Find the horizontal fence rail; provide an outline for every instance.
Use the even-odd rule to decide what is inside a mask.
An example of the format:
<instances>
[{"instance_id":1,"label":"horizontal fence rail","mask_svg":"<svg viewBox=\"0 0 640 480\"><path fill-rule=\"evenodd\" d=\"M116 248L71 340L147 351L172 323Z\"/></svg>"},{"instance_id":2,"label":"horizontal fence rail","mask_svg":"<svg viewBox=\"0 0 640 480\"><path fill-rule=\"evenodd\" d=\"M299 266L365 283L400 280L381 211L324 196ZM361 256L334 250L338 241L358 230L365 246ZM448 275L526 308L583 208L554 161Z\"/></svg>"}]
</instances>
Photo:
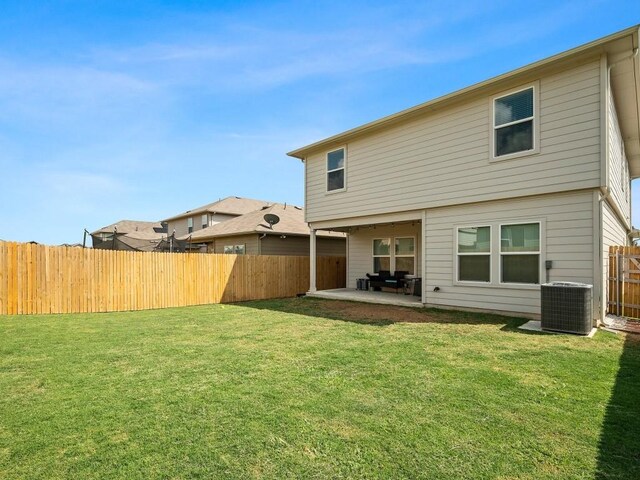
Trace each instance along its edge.
<instances>
[{"instance_id":1,"label":"horizontal fence rail","mask_svg":"<svg viewBox=\"0 0 640 480\"><path fill-rule=\"evenodd\" d=\"M640 319L640 247L634 246L612 246L609 250L608 295L608 313L629 318Z\"/></svg>"},{"instance_id":2,"label":"horizontal fence rail","mask_svg":"<svg viewBox=\"0 0 640 480\"><path fill-rule=\"evenodd\" d=\"M189 253L164 253L119 251L0 242L0 314L86 313L137 310L289 297L306 292L309 286L310 259L302 256L262 256ZM344 257L317 257L317 284L319 289L341 288L345 286L346 262Z\"/></svg>"}]
</instances>

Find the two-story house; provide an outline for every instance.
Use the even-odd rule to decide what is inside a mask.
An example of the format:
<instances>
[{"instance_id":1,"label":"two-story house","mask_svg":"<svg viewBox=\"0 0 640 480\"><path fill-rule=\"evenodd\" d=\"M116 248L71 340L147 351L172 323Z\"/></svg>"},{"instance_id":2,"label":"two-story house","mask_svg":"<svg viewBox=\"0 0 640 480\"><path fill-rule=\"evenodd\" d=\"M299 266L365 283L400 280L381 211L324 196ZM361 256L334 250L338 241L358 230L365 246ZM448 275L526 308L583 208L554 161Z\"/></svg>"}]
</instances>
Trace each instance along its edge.
<instances>
[{"instance_id":1,"label":"two-story house","mask_svg":"<svg viewBox=\"0 0 640 480\"><path fill-rule=\"evenodd\" d=\"M260 255L285 255L308 256L310 249L310 229L304 218L303 209L297 206L282 204L273 204L197 231L190 235L180 236L180 240L188 240L195 245L205 245L199 250L211 253ZM316 238L316 250L318 256L345 256L345 234L338 232L329 232L319 231Z\"/></svg>"},{"instance_id":2,"label":"two-story house","mask_svg":"<svg viewBox=\"0 0 640 480\"><path fill-rule=\"evenodd\" d=\"M382 270L406 271L422 278L421 303L431 306L515 313L534 317L540 314L540 284L550 281L582 282L594 285L594 320L602 317L606 310L606 283L609 245L628 245L631 228L630 179L640 177L640 60L638 56L638 26L609 36L290 152L305 163L305 216L312 229L347 232L347 287L355 288L357 279ZM313 272L310 294L316 291ZM315 247L312 233L312 269Z\"/></svg>"},{"instance_id":3,"label":"two-story house","mask_svg":"<svg viewBox=\"0 0 640 480\"><path fill-rule=\"evenodd\" d=\"M230 196L212 203L178 214L166 219L162 220L162 223L167 225L167 230L170 235L175 232L175 237L182 237L216 224L262 208L263 207L271 204L271 202L234 196Z\"/></svg>"}]
</instances>

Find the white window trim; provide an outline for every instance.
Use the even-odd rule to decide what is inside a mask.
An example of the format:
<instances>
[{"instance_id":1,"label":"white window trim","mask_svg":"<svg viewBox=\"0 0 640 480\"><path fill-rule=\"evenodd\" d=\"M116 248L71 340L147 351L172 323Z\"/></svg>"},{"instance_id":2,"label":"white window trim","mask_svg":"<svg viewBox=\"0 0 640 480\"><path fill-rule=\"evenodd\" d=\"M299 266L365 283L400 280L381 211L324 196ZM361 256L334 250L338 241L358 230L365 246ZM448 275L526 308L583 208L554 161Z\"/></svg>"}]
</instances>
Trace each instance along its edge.
<instances>
[{"instance_id":1,"label":"white window trim","mask_svg":"<svg viewBox=\"0 0 640 480\"><path fill-rule=\"evenodd\" d=\"M493 280L493 270L492 266L493 262L493 229L491 224L477 224L475 225L464 225L454 226L455 231L454 240L454 252L455 258L454 267L455 269L454 274L455 284L464 285L473 285L484 286L491 285ZM459 255L468 256L485 256L489 255L489 282L461 280L459 278ZM458 252L459 244L459 230L466 228L481 228L487 226L490 230L489 252L464 252L462 253Z\"/></svg>"},{"instance_id":2,"label":"white window trim","mask_svg":"<svg viewBox=\"0 0 640 480\"><path fill-rule=\"evenodd\" d=\"M389 262L394 266L393 270L395 274L396 268L396 258L413 258L413 274L410 275L419 276L416 274L417 270L417 240L415 236L409 235L404 235L400 236L393 236L393 260ZM406 239L408 238L413 239L413 244L414 252L412 255L402 254L395 254L395 244L396 240L401 239Z\"/></svg>"},{"instance_id":3,"label":"white window trim","mask_svg":"<svg viewBox=\"0 0 640 480\"><path fill-rule=\"evenodd\" d=\"M539 217L537 218L520 218L512 220L499 219L499 220L486 222L482 224L459 224L453 226L453 253L454 257L452 274L453 286L461 286L485 288L521 290L540 290L541 284L546 282L546 271L544 267L546 258L546 220ZM500 254L494 256L493 251L500 251L500 225L529 224L532 223L539 223L540 227L540 253L540 272L539 274L540 284L506 283L502 283L496 279L501 280L501 265ZM490 272L491 283L481 282L458 281L458 273L459 269L457 247L458 249L458 238L457 233L459 228L467 228L480 227L487 226L491 227L491 251Z\"/></svg>"},{"instance_id":4,"label":"white window trim","mask_svg":"<svg viewBox=\"0 0 640 480\"><path fill-rule=\"evenodd\" d=\"M490 128L490 162L496 162L516 158L538 154L540 150L540 143L539 134L540 130L539 85L539 80L530 84L512 89L493 96L490 100L491 121L489 122ZM533 118L533 148L529 150L511 153L506 155L496 156L496 145L495 138L497 129L531 120ZM499 126L495 126L495 102L496 100L512 94L524 91L529 89L533 89L533 117L530 117L512 122L506 123Z\"/></svg>"},{"instance_id":5,"label":"white window trim","mask_svg":"<svg viewBox=\"0 0 640 480\"><path fill-rule=\"evenodd\" d=\"M325 163L325 194L329 195L332 194L343 192L347 190L347 162L348 164L347 146L345 145L326 152L324 159ZM328 168L328 158L329 154L340 150L344 150L344 166L341 168L330 170ZM343 179L343 188L339 189L329 190L328 187L329 172L339 171L340 170L344 170Z\"/></svg>"},{"instance_id":6,"label":"white window trim","mask_svg":"<svg viewBox=\"0 0 640 480\"><path fill-rule=\"evenodd\" d=\"M208 225L208 216L207 214L203 214L202 216L201 214L201 221L202 227L203 229L207 227Z\"/></svg>"},{"instance_id":7,"label":"white window trim","mask_svg":"<svg viewBox=\"0 0 640 480\"><path fill-rule=\"evenodd\" d=\"M192 233L194 229L193 227L194 221L193 222L193 217L189 217L187 220L187 233Z\"/></svg>"},{"instance_id":8,"label":"white window trim","mask_svg":"<svg viewBox=\"0 0 640 480\"><path fill-rule=\"evenodd\" d=\"M498 271L499 285L504 286L523 286L536 287L541 285L544 281L546 273L543 267L544 264L542 260L542 241L543 229L542 222L538 220L539 221L525 221L505 222L498 224L498 254L499 258L498 263ZM530 283L504 282L502 279L502 255L539 255L539 263L538 267L539 271L539 282L536 284ZM538 224L539 229L538 250L537 252L502 252L502 227L509 225L525 225L528 224Z\"/></svg>"},{"instance_id":9,"label":"white window trim","mask_svg":"<svg viewBox=\"0 0 640 480\"><path fill-rule=\"evenodd\" d=\"M377 237L371 239L372 268L373 274L378 274L373 267L374 267L375 263L374 258L389 258L389 267L390 271L394 271L393 266L392 254L393 250L392 245L393 237ZM389 240L389 255L375 255L374 244L376 240Z\"/></svg>"}]
</instances>

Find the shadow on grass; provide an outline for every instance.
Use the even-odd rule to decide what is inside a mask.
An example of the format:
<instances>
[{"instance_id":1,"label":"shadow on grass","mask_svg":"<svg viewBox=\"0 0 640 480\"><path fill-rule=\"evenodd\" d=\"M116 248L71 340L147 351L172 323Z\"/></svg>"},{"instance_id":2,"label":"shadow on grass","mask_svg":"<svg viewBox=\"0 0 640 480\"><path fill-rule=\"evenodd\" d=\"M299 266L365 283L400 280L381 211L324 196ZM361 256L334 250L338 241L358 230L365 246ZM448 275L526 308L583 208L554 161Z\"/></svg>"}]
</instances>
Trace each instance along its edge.
<instances>
[{"instance_id":1,"label":"shadow on grass","mask_svg":"<svg viewBox=\"0 0 640 480\"><path fill-rule=\"evenodd\" d=\"M623 350L619 362L619 368L610 399L607 406L600 438L596 479L619 479L640 479L640 335L634 334L627 334Z\"/></svg>"},{"instance_id":2,"label":"shadow on grass","mask_svg":"<svg viewBox=\"0 0 640 480\"><path fill-rule=\"evenodd\" d=\"M238 305L263 310L268 310L361 324L384 327L398 323L432 323L470 325L503 325L504 330L514 330L527 320L491 314L456 311L428 308L420 308L406 307L339 300L333 300L305 297L292 299L284 299L244 302Z\"/></svg>"}]
</instances>

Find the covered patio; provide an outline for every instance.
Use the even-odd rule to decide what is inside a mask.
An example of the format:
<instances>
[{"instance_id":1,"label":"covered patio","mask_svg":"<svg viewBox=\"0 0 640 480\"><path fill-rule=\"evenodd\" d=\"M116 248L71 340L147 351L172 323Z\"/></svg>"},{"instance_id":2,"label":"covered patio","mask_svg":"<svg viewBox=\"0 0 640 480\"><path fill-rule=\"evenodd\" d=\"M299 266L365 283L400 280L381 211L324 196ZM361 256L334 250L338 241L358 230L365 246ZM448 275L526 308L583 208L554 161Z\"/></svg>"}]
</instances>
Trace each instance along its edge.
<instances>
[{"instance_id":1,"label":"covered patio","mask_svg":"<svg viewBox=\"0 0 640 480\"><path fill-rule=\"evenodd\" d=\"M355 301L369 303L421 308L423 307L420 297L398 293L359 290L350 288L342 288L340 289L324 290L306 293L311 297L338 300Z\"/></svg>"},{"instance_id":2,"label":"covered patio","mask_svg":"<svg viewBox=\"0 0 640 480\"><path fill-rule=\"evenodd\" d=\"M421 281L423 274L423 242L424 211L407 212L311 223L310 257L311 263L309 296L382 304L418 307L423 307L418 285L418 295L404 295L401 287L399 292L392 292L398 285L388 285L372 284L369 291L356 289L360 284L360 280L379 275L383 279L388 278L394 280L414 279ZM318 290L316 282L316 244L315 235L317 230L327 230L347 233L347 264L344 288L328 290Z\"/></svg>"}]
</instances>

